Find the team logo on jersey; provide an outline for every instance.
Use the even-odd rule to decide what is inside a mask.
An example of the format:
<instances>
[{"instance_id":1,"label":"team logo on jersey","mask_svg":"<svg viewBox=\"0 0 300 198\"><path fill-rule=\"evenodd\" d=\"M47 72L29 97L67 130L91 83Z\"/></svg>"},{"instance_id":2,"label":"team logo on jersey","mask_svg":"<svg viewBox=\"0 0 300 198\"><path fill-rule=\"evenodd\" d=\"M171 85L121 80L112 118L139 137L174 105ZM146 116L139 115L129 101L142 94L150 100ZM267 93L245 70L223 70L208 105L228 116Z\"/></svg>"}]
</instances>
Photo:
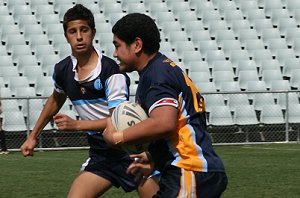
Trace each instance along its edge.
<instances>
[{"instance_id":1,"label":"team logo on jersey","mask_svg":"<svg viewBox=\"0 0 300 198\"><path fill-rule=\"evenodd\" d=\"M101 79L96 79L94 82L94 88L97 90L101 90L103 87L102 88L102 84L100 80Z\"/></svg>"},{"instance_id":2,"label":"team logo on jersey","mask_svg":"<svg viewBox=\"0 0 300 198\"><path fill-rule=\"evenodd\" d=\"M85 94L86 92L86 88L84 87L80 87L80 90L82 94Z\"/></svg>"}]
</instances>

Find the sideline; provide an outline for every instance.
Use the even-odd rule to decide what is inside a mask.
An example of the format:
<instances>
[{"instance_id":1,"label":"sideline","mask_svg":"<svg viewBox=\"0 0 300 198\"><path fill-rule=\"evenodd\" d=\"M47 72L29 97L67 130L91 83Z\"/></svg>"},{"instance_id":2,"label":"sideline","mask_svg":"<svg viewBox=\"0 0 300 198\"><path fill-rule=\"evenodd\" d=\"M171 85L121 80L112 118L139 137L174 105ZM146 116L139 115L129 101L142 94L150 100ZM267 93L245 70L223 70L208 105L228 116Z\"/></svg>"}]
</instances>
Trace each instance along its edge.
<instances>
[{"instance_id":1,"label":"sideline","mask_svg":"<svg viewBox=\"0 0 300 198\"><path fill-rule=\"evenodd\" d=\"M286 148L279 148L281 149L277 148L271 148L273 147L268 148L264 147L252 146L244 146L241 148L250 149L255 149L268 150L283 151L300 151L300 147L299 149L295 148L294 149L290 148L292 149Z\"/></svg>"}]
</instances>

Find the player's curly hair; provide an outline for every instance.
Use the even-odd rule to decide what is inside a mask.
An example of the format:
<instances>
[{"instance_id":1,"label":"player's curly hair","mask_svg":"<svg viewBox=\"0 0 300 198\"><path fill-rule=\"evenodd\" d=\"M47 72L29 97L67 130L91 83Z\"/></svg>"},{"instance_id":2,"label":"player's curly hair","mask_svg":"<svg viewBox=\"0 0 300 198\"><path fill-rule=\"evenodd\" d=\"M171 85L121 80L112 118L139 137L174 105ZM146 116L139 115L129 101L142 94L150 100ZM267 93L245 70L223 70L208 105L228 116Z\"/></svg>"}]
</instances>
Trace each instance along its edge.
<instances>
[{"instance_id":1,"label":"player's curly hair","mask_svg":"<svg viewBox=\"0 0 300 198\"><path fill-rule=\"evenodd\" d=\"M160 47L160 34L157 26L152 18L144 14L138 13L132 13L123 17L113 26L112 31L117 37L123 41L128 45L134 42L137 37L139 37L143 42L143 51L147 54L152 54L158 51Z\"/></svg>"},{"instance_id":2,"label":"player's curly hair","mask_svg":"<svg viewBox=\"0 0 300 198\"><path fill-rule=\"evenodd\" d=\"M87 8L81 4L76 4L65 13L63 20L63 26L65 33L66 31L68 26L68 22L75 20L85 20L87 21L89 26L91 29L95 29L95 23L93 13Z\"/></svg>"}]
</instances>

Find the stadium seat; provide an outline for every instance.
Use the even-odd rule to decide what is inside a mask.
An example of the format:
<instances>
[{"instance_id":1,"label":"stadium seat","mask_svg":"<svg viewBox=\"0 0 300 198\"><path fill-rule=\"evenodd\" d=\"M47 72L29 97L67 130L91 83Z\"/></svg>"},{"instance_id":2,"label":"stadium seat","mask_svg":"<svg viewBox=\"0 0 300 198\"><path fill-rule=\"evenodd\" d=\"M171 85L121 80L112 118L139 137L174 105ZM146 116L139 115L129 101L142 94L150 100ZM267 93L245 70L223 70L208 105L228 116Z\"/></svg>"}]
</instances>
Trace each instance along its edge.
<instances>
[{"instance_id":1,"label":"stadium seat","mask_svg":"<svg viewBox=\"0 0 300 198\"><path fill-rule=\"evenodd\" d=\"M30 6L28 5L18 5L20 4L13 6L12 10L11 11L12 14L15 20L17 20L21 17L19 16L26 15L32 15L32 11Z\"/></svg>"},{"instance_id":2,"label":"stadium seat","mask_svg":"<svg viewBox=\"0 0 300 198\"><path fill-rule=\"evenodd\" d=\"M7 56L6 46L4 45L0 45L0 57L3 56ZM1 62L0 65L1 67ZM1 34L1 33L0 32L0 34Z\"/></svg>"},{"instance_id":3,"label":"stadium seat","mask_svg":"<svg viewBox=\"0 0 300 198\"><path fill-rule=\"evenodd\" d=\"M36 46L41 45L49 45L49 39L47 35L45 34L30 34L28 40L29 40L29 44L32 49L36 54L43 53L43 51L39 52L38 50L37 52ZM54 49L53 52L54 54Z\"/></svg>"},{"instance_id":4,"label":"stadium seat","mask_svg":"<svg viewBox=\"0 0 300 198\"><path fill-rule=\"evenodd\" d=\"M202 13L202 20L205 27L208 28L212 20L213 21L221 21L221 16L218 10L203 10Z\"/></svg>"},{"instance_id":5,"label":"stadium seat","mask_svg":"<svg viewBox=\"0 0 300 198\"><path fill-rule=\"evenodd\" d=\"M281 108L285 110L286 108L290 107L290 105L300 104L299 103L299 98L297 93L296 92L292 92L290 93L278 94L277 105L278 103L281 107ZM288 101L287 99L288 97Z\"/></svg>"},{"instance_id":6,"label":"stadium seat","mask_svg":"<svg viewBox=\"0 0 300 198\"><path fill-rule=\"evenodd\" d=\"M3 3L1 4L0 2L0 15L4 16L8 16L9 14L8 7L3 5ZM1 3L1 0L0 1Z\"/></svg>"},{"instance_id":7,"label":"stadium seat","mask_svg":"<svg viewBox=\"0 0 300 198\"><path fill-rule=\"evenodd\" d=\"M257 118L255 110L253 106L253 105L246 104L244 105L240 105L235 107L234 116L234 123L240 126L253 125L258 125L259 123L259 122Z\"/></svg>"},{"instance_id":8,"label":"stadium seat","mask_svg":"<svg viewBox=\"0 0 300 198\"><path fill-rule=\"evenodd\" d=\"M206 59L209 65L212 65L214 61L222 60L226 60L226 58L224 52L221 50L208 50L207 53Z\"/></svg>"},{"instance_id":9,"label":"stadium seat","mask_svg":"<svg viewBox=\"0 0 300 198\"><path fill-rule=\"evenodd\" d=\"M190 62L195 61L202 61L201 55L199 51L184 51L182 54L182 63L183 61L185 65L189 65Z\"/></svg>"},{"instance_id":10,"label":"stadium seat","mask_svg":"<svg viewBox=\"0 0 300 198\"><path fill-rule=\"evenodd\" d=\"M12 53L12 49L14 45L26 45L26 41L25 40L24 35L18 34L9 34L11 35L7 35L7 41L6 39L7 44L6 42L7 51L8 53Z\"/></svg>"},{"instance_id":11,"label":"stadium seat","mask_svg":"<svg viewBox=\"0 0 300 198\"><path fill-rule=\"evenodd\" d=\"M247 94L228 94L227 99L227 104L232 112L237 112L237 109L236 109L238 106L249 105L249 100Z\"/></svg>"},{"instance_id":12,"label":"stadium seat","mask_svg":"<svg viewBox=\"0 0 300 198\"><path fill-rule=\"evenodd\" d=\"M159 1L161 2L151 2L151 4L149 0L150 5L149 3L149 8L150 14L156 18L156 14L159 12L169 12L170 10L170 9L165 2Z\"/></svg>"},{"instance_id":13,"label":"stadium seat","mask_svg":"<svg viewBox=\"0 0 300 198\"><path fill-rule=\"evenodd\" d=\"M250 30L251 26L248 20L240 19L240 20L238 19L237 20L233 20L227 24L230 25L231 29L238 35L240 35L240 31L243 30ZM256 34L255 34L256 36L258 35Z\"/></svg>"},{"instance_id":14,"label":"stadium seat","mask_svg":"<svg viewBox=\"0 0 300 198\"><path fill-rule=\"evenodd\" d=\"M14 96L16 93L17 86L18 87L29 87L29 82L27 77L25 76L13 76L11 77L10 77L8 86L11 90L11 91Z\"/></svg>"},{"instance_id":15,"label":"stadium seat","mask_svg":"<svg viewBox=\"0 0 300 198\"><path fill-rule=\"evenodd\" d=\"M268 42L267 47L268 45L268 49L270 49L270 52L271 50L273 56L275 56L277 54L277 50L280 49L288 49L288 45L285 39L286 38L277 38L273 39L269 39Z\"/></svg>"},{"instance_id":16,"label":"stadium seat","mask_svg":"<svg viewBox=\"0 0 300 198\"><path fill-rule=\"evenodd\" d=\"M210 33L211 37L216 37L216 35L217 31L222 30L228 30L228 23L227 25L226 21L222 20L211 20L208 24L208 29Z\"/></svg>"},{"instance_id":17,"label":"stadium seat","mask_svg":"<svg viewBox=\"0 0 300 198\"><path fill-rule=\"evenodd\" d=\"M41 112L41 110L33 109L35 110L30 110L30 111L27 117L27 121L29 124L29 130L32 130L34 127L38 119ZM50 122L49 121L43 129L44 130L51 130L54 128L52 127Z\"/></svg>"},{"instance_id":18,"label":"stadium seat","mask_svg":"<svg viewBox=\"0 0 300 198\"><path fill-rule=\"evenodd\" d=\"M205 61L190 61L186 66L189 72L206 72L210 73L210 69L207 62Z\"/></svg>"},{"instance_id":19,"label":"stadium seat","mask_svg":"<svg viewBox=\"0 0 300 198\"><path fill-rule=\"evenodd\" d=\"M269 17L271 18L272 22L273 25L278 26L279 22L280 19L285 18L290 18L290 14L288 10L287 9L277 8L279 9L274 9L270 10L270 15Z\"/></svg>"},{"instance_id":20,"label":"stadium seat","mask_svg":"<svg viewBox=\"0 0 300 198\"><path fill-rule=\"evenodd\" d=\"M299 58L288 58L284 61L283 72L283 76L290 77L291 77L292 73L292 72L294 69L298 69L300 68L299 65L300 67L300 62Z\"/></svg>"},{"instance_id":21,"label":"stadium seat","mask_svg":"<svg viewBox=\"0 0 300 198\"><path fill-rule=\"evenodd\" d=\"M234 125L233 118L231 114L230 110L228 106L214 106L214 107L210 109L209 116L209 120L208 124L212 126L232 126Z\"/></svg>"},{"instance_id":22,"label":"stadium seat","mask_svg":"<svg viewBox=\"0 0 300 198\"><path fill-rule=\"evenodd\" d=\"M257 71L252 71L252 70L250 71L239 71L238 76L238 81L240 84L241 89L246 89L247 87L248 80L249 81L259 81L259 77L258 76Z\"/></svg>"},{"instance_id":23,"label":"stadium seat","mask_svg":"<svg viewBox=\"0 0 300 198\"><path fill-rule=\"evenodd\" d=\"M265 1L261 1L263 2L262 5L265 11L266 15L266 16L270 16L273 9L283 9L284 5L283 5L281 0L263 0Z\"/></svg>"},{"instance_id":24,"label":"stadium seat","mask_svg":"<svg viewBox=\"0 0 300 198\"><path fill-rule=\"evenodd\" d=\"M278 27L278 28L282 35L284 35L285 34L287 29L290 28L297 28L298 26L298 25L295 18L281 18L280 20L279 18Z\"/></svg>"},{"instance_id":25,"label":"stadium seat","mask_svg":"<svg viewBox=\"0 0 300 198\"><path fill-rule=\"evenodd\" d=\"M62 24L47 24L46 28L46 32L49 39L51 42L53 39L53 35L58 34L62 34L63 36L64 32Z\"/></svg>"},{"instance_id":26,"label":"stadium seat","mask_svg":"<svg viewBox=\"0 0 300 198\"><path fill-rule=\"evenodd\" d=\"M204 30L204 26L202 22L203 21L197 20L194 20L190 21L186 21L184 24L182 23L181 22L182 26L187 33L189 37L191 37L193 33L193 32L198 31Z\"/></svg>"},{"instance_id":27,"label":"stadium seat","mask_svg":"<svg viewBox=\"0 0 300 198\"><path fill-rule=\"evenodd\" d=\"M12 45L11 50L11 52L10 52L12 56L13 62L17 64L18 66L18 59L20 56L27 55L32 55L32 53L31 49L29 45Z\"/></svg>"},{"instance_id":28,"label":"stadium seat","mask_svg":"<svg viewBox=\"0 0 300 198\"><path fill-rule=\"evenodd\" d=\"M35 16L33 15L19 15L19 17L20 18L16 19L16 21L21 31L24 32L24 29L25 25L30 25L28 24L34 25L38 24L38 22Z\"/></svg>"},{"instance_id":29,"label":"stadium seat","mask_svg":"<svg viewBox=\"0 0 300 198\"><path fill-rule=\"evenodd\" d=\"M4 112L9 112L13 111L16 112L20 111L19 104L18 105L18 100L16 99L10 99L8 100L1 100L1 105L3 113ZM2 95L2 91L1 92L1 96L4 97L11 97L12 95L8 93L8 94L4 96ZM8 92L10 91L6 91L9 89L5 90L4 92ZM2 90L2 88L0 89Z\"/></svg>"},{"instance_id":30,"label":"stadium seat","mask_svg":"<svg viewBox=\"0 0 300 198\"><path fill-rule=\"evenodd\" d=\"M38 61L35 55L19 55L17 58L16 62L17 64L18 70L21 74L22 73L24 72L24 67L31 66L38 66Z\"/></svg>"},{"instance_id":31,"label":"stadium seat","mask_svg":"<svg viewBox=\"0 0 300 198\"><path fill-rule=\"evenodd\" d=\"M54 82L52 78L52 76L38 76L37 79L37 83L35 84L36 94L38 95L42 95L42 94L44 87L52 87L53 90L54 86Z\"/></svg>"},{"instance_id":32,"label":"stadium seat","mask_svg":"<svg viewBox=\"0 0 300 198\"><path fill-rule=\"evenodd\" d=\"M210 73L206 72L189 72L189 76L193 82L197 83L200 82L210 82Z\"/></svg>"},{"instance_id":33,"label":"stadium seat","mask_svg":"<svg viewBox=\"0 0 300 198\"><path fill-rule=\"evenodd\" d=\"M236 76L238 76L239 72L242 71L257 71L257 66L254 60L241 60L237 62L236 69Z\"/></svg>"},{"instance_id":34,"label":"stadium seat","mask_svg":"<svg viewBox=\"0 0 300 198\"><path fill-rule=\"evenodd\" d=\"M198 21L198 18L195 11L191 11L191 10L189 11L183 11L178 14L178 21L183 25L187 24L186 23L186 22L193 21ZM176 17L173 14L174 18ZM172 13L171 11L170 13Z\"/></svg>"},{"instance_id":35,"label":"stadium seat","mask_svg":"<svg viewBox=\"0 0 300 198\"><path fill-rule=\"evenodd\" d=\"M241 29L240 31L239 29L238 36L239 41L240 39L241 44L245 44L245 41L251 39L258 39L258 35L256 31L257 30L251 29Z\"/></svg>"},{"instance_id":36,"label":"stadium seat","mask_svg":"<svg viewBox=\"0 0 300 198\"><path fill-rule=\"evenodd\" d=\"M230 54L232 50L241 50L242 48L241 44L239 40L222 40L221 43L221 47L224 52L224 53L226 57L230 57Z\"/></svg>"},{"instance_id":37,"label":"stadium seat","mask_svg":"<svg viewBox=\"0 0 300 198\"><path fill-rule=\"evenodd\" d=\"M37 78L41 76L44 76L42 69L40 66L28 66L24 67L24 69L23 76L27 77L29 84L36 85L37 81Z\"/></svg>"},{"instance_id":38,"label":"stadium seat","mask_svg":"<svg viewBox=\"0 0 300 198\"><path fill-rule=\"evenodd\" d=\"M55 51L52 45L48 44L40 44L42 45L37 45L32 48L35 55L37 59L41 64L43 57L43 56L48 55L54 55L59 56L57 55L56 55L54 51Z\"/></svg>"},{"instance_id":39,"label":"stadium seat","mask_svg":"<svg viewBox=\"0 0 300 198\"><path fill-rule=\"evenodd\" d=\"M219 48L217 42L214 40L201 40L196 44L198 45L195 45L199 50L201 54L205 58L207 58L207 52L210 50L218 50Z\"/></svg>"},{"instance_id":40,"label":"stadium seat","mask_svg":"<svg viewBox=\"0 0 300 198\"><path fill-rule=\"evenodd\" d=\"M221 30L216 30L215 37L216 40L218 44L222 44L222 41L225 40L230 40L235 41L236 37L234 32L232 30L224 29L219 29Z\"/></svg>"},{"instance_id":41,"label":"stadium seat","mask_svg":"<svg viewBox=\"0 0 300 198\"><path fill-rule=\"evenodd\" d=\"M50 24L59 24L60 22L59 16L56 14L52 13L50 14L45 14L41 16L40 23L42 26L44 31L48 30L46 29L49 23Z\"/></svg>"},{"instance_id":42,"label":"stadium seat","mask_svg":"<svg viewBox=\"0 0 300 198\"><path fill-rule=\"evenodd\" d=\"M244 16L242 12L240 11L242 10L224 10L224 18L227 23L231 28L232 26L232 24L237 20L244 20Z\"/></svg>"},{"instance_id":43,"label":"stadium seat","mask_svg":"<svg viewBox=\"0 0 300 198\"><path fill-rule=\"evenodd\" d=\"M214 82L199 82L195 83L195 84L199 90L201 94L209 92L217 92L217 90Z\"/></svg>"},{"instance_id":44,"label":"stadium seat","mask_svg":"<svg viewBox=\"0 0 300 198\"><path fill-rule=\"evenodd\" d=\"M217 71L228 71L233 72L233 66L231 62L232 61L224 60L216 60L218 61L214 61L212 65L212 73L213 73Z\"/></svg>"},{"instance_id":45,"label":"stadium seat","mask_svg":"<svg viewBox=\"0 0 300 198\"><path fill-rule=\"evenodd\" d=\"M285 124L285 121L283 117L283 113L281 109L280 105L272 104L267 104L269 105L264 105L261 110L260 121L260 123L265 124Z\"/></svg>"},{"instance_id":46,"label":"stadium seat","mask_svg":"<svg viewBox=\"0 0 300 198\"><path fill-rule=\"evenodd\" d=\"M237 7L234 1L215 1L217 2L216 6L219 11L221 16L224 17L226 11L233 11L237 10Z\"/></svg>"},{"instance_id":47,"label":"stadium seat","mask_svg":"<svg viewBox=\"0 0 300 198\"><path fill-rule=\"evenodd\" d=\"M257 38L253 39L248 39L244 41L244 45L246 50L248 51L251 56L253 56L253 52L256 50L261 49L265 49L264 42L260 39Z\"/></svg>"},{"instance_id":48,"label":"stadium seat","mask_svg":"<svg viewBox=\"0 0 300 198\"><path fill-rule=\"evenodd\" d=\"M258 49L254 51L253 52L253 59L260 68L261 65L263 60L268 60L273 59L273 57L271 51L267 49Z\"/></svg>"},{"instance_id":49,"label":"stadium seat","mask_svg":"<svg viewBox=\"0 0 300 198\"><path fill-rule=\"evenodd\" d=\"M266 19L266 17L264 11L265 10L259 9L250 9L245 12L246 14L246 19L248 20L252 27L253 25L254 27L254 21L260 19Z\"/></svg>"},{"instance_id":50,"label":"stadium seat","mask_svg":"<svg viewBox=\"0 0 300 198\"><path fill-rule=\"evenodd\" d=\"M182 29L181 24L177 21L165 21L161 24L162 30L166 36L169 36L169 33L173 31L182 31Z\"/></svg>"},{"instance_id":51,"label":"stadium seat","mask_svg":"<svg viewBox=\"0 0 300 198\"><path fill-rule=\"evenodd\" d=\"M294 41L296 38L300 38L300 28L287 28L286 30L285 37L288 45L292 45Z\"/></svg>"},{"instance_id":52,"label":"stadium seat","mask_svg":"<svg viewBox=\"0 0 300 198\"><path fill-rule=\"evenodd\" d=\"M41 25L39 24L25 24L23 28L23 33L24 35L26 40L28 41L30 37L30 35L35 34L33 35L40 34L42 35L43 33L43 29Z\"/></svg>"},{"instance_id":53,"label":"stadium seat","mask_svg":"<svg viewBox=\"0 0 300 198\"><path fill-rule=\"evenodd\" d=\"M259 70L259 76L261 77L264 70L279 70L281 73L281 67L279 61L275 59L265 59L267 60L263 60Z\"/></svg>"},{"instance_id":54,"label":"stadium seat","mask_svg":"<svg viewBox=\"0 0 300 198\"><path fill-rule=\"evenodd\" d=\"M191 9L196 11L198 16L201 17L202 17L203 12L207 10L214 10L215 8L214 4L210 1L202 0L193 0L189 1L190 3L190 7Z\"/></svg>"},{"instance_id":55,"label":"stadium seat","mask_svg":"<svg viewBox=\"0 0 300 198\"><path fill-rule=\"evenodd\" d=\"M183 56L184 52L191 51L195 51L195 47L193 42L191 41L180 41L176 42L174 47L179 59L183 59Z\"/></svg>"},{"instance_id":56,"label":"stadium seat","mask_svg":"<svg viewBox=\"0 0 300 198\"><path fill-rule=\"evenodd\" d=\"M239 61L244 60L250 60L250 54L245 50L231 50L229 55L229 59L232 63L235 68L236 66L237 65Z\"/></svg>"},{"instance_id":57,"label":"stadium seat","mask_svg":"<svg viewBox=\"0 0 300 198\"><path fill-rule=\"evenodd\" d=\"M267 87L265 82L263 81L251 79L249 81L245 83L245 88L243 88L247 91L252 92L265 92L267 91ZM256 94L254 93L249 93L248 96L249 100L253 101Z\"/></svg>"},{"instance_id":58,"label":"stadium seat","mask_svg":"<svg viewBox=\"0 0 300 198\"><path fill-rule=\"evenodd\" d=\"M291 89L290 84L288 80L273 80L271 83L270 91L290 91ZM279 95L282 93L273 93L274 98L278 101Z\"/></svg>"},{"instance_id":59,"label":"stadium seat","mask_svg":"<svg viewBox=\"0 0 300 198\"><path fill-rule=\"evenodd\" d=\"M197 47L198 46L200 41L211 40L211 38L208 30L199 30L197 31L193 31L191 34L191 39L194 43Z\"/></svg>"},{"instance_id":60,"label":"stadium seat","mask_svg":"<svg viewBox=\"0 0 300 198\"><path fill-rule=\"evenodd\" d=\"M273 25L271 19L257 19L253 21L254 28L258 34L258 36L261 36L262 34L262 32L264 29L273 28Z\"/></svg>"},{"instance_id":61,"label":"stadium seat","mask_svg":"<svg viewBox=\"0 0 300 198\"><path fill-rule=\"evenodd\" d=\"M296 55L293 49L278 49L277 51L276 58L282 66L283 64L284 66L285 61L288 59L293 58L291 59L296 58Z\"/></svg>"},{"instance_id":62,"label":"stadium seat","mask_svg":"<svg viewBox=\"0 0 300 198\"><path fill-rule=\"evenodd\" d=\"M257 9L259 8L258 6L258 2L255 0L251 0L247 1L240 1L239 5L240 3L239 8L244 12L248 12L248 11L253 9Z\"/></svg>"},{"instance_id":63,"label":"stadium seat","mask_svg":"<svg viewBox=\"0 0 300 198\"><path fill-rule=\"evenodd\" d=\"M232 71L216 71L212 73L213 81L214 83L215 81L216 88L219 90L221 86L224 82L233 82L234 80L234 72Z\"/></svg>"},{"instance_id":64,"label":"stadium seat","mask_svg":"<svg viewBox=\"0 0 300 198\"><path fill-rule=\"evenodd\" d=\"M14 65L13 61L12 56L8 55L1 55L0 58L1 62L0 60L0 67L2 71L2 67L10 66L14 66Z\"/></svg>"},{"instance_id":65,"label":"stadium seat","mask_svg":"<svg viewBox=\"0 0 300 198\"><path fill-rule=\"evenodd\" d=\"M17 67L8 66L4 66L2 67L1 68L0 73L0 77L3 77L4 81L7 82L13 77L18 77L19 75L19 73Z\"/></svg>"},{"instance_id":66,"label":"stadium seat","mask_svg":"<svg viewBox=\"0 0 300 198\"><path fill-rule=\"evenodd\" d=\"M299 124L300 122L300 104L290 104L287 115L288 122L294 124Z\"/></svg>"},{"instance_id":67,"label":"stadium seat","mask_svg":"<svg viewBox=\"0 0 300 198\"><path fill-rule=\"evenodd\" d=\"M27 129L24 117L22 112L21 111L17 111L5 112L5 110L2 114L3 118L3 130L7 131L8 132L19 131L23 131L23 132L27 131Z\"/></svg>"},{"instance_id":68,"label":"stadium seat","mask_svg":"<svg viewBox=\"0 0 300 198\"><path fill-rule=\"evenodd\" d=\"M279 30L276 28L266 28L262 30L261 39L264 41L265 45L268 45L268 41L271 39L276 39L281 38L281 34Z\"/></svg>"},{"instance_id":69,"label":"stadium seat","mask_svg":"<svg viewBox=\"0 0 300 198\"><path fill-rule=\"evenodd\" d=\"M54 10L53 5L45 4L47 5L43 4L37 4L33 7L32 7L34 11L34 13L38 21L40 21L43 15L54 14L55 14Z\"/></svg>"},{"instance_id":70,"label":"stadium seat","mask_svg":"<svg viewBox=\"0 0 300 198\"><path fill-rule=\"evenodd\" d=\"M16 0L12 1L8 1L6 2L6 6L7 6L9 11L12 12L12 11L15 6L22 5L26 5L26 0Z\"/></svg>"},{"instance_id":71,"label":"stadium seat","mask_svg":"<svg viewBox=\"0 0 300 198\"><path fill-rule=\"evenodd\" d=\"M269 93L258 93L256 94L255 94L253 99L253 103L255 110L261 111L264 107L264 106L269 105L275 105L275 101L273 95Z\"/></svg>"},{"instance_id":72,"label":"stadium seat","mask_svg":"<svg viewBox=\"0 0 300 198\"><path fill-rule=\"evenodd\" d=\"M271 85L272 81L277 80L282 80L283 78L282 79L282 74L280 70L276 69L271 69L273 70L263 70L262 73L262 81L264 81L265 82L268 89L272 86Z\"/></svg>"},{"instance_id":73,"label":"stadium seat","mask_svg":"<svg viewBox=\"0 0 300 198\"><path fill-rule=\"evenodd\" d=\"M290 81L291 87L298 89L300 89L300 69L293 69L291 73Z\"/></svg>"}]
</instances>

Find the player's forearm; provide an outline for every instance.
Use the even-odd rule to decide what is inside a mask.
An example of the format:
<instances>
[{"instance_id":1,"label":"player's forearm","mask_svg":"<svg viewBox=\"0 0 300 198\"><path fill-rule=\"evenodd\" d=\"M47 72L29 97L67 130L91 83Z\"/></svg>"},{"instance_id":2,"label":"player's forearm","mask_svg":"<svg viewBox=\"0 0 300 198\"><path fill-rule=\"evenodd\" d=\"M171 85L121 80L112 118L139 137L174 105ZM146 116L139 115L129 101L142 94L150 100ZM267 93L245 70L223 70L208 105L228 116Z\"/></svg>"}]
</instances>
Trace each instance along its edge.
<instances>
[{"instance_id":1,"label":"player's forearm","mask_svg":"<svg viewBox=\"0 0 300 198\"><path fill-rule=\"evenodd\" d=\"M76 121L75 126L76 124L75 129L77 131L103 131L105 129L106 125L106 119L99 119L97 120L80 120Z\"/></svg>"}]
</instances>

